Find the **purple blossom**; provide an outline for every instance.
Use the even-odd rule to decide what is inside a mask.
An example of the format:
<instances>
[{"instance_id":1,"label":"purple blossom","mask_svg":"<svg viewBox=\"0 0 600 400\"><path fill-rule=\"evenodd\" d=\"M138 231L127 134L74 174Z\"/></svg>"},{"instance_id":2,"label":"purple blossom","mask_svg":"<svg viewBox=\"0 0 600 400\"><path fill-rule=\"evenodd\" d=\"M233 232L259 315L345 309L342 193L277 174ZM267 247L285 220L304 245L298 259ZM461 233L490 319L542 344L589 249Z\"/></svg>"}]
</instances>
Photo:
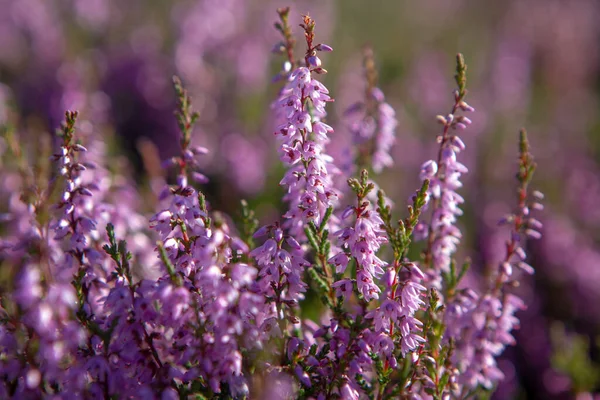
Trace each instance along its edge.
<instances>
[{"instance_id":1,"label":"purple blossom","mask_svg":"<svg viewBox=\"0 0 600 400\"><path fill-rule=\"evenodd\" d=\"M336 266L336 272L343 273L350 259L355 260L357 266L356 283L358 291L366 301L379 298L380 290L374 279L379 279L384 273L383 267L387 264L376 255L382 244L387 242L382 226L383 222L377 213L371 209L368 202L364 202L354 209L355 220L354 224L335 233L339 241L342 252L331 258L329 262ZM347 220L352 214L347 214Z\"/></svg>"},{"instance_id":2,"label":"purple blossom","mask_svg":"<svg viewBox=\"0 0 600 400\"><path fill-rule=\"evenodd\" d=\"M257 283L258 291L273 306L268 306L264 311L267 325L278 319L283 318L284 309L297 304L304 296L307 286L302 279L303 271L311 264L302 257L304 253L293 238L284 236L282 229L276 224L268 226L261 229L270 236L262 245L251 251L249 255L255 259L257 264L260 269L258 274L259 278ZM292 243L289 251L283 247L285 242Z\"/></svg>"},{"instance_id":3,"label":"purple blossom","mask_svg":"<svg viewBox=\"0 0 600 400\"><path fill-rule=\"evenodd\" d=\"M385 100L384 93L378 88L374 87L367 90L367 99L363 102L352 105L345 113L350 120L350 130L353 136L354 145L358 150L357 158L360 160L366 157L371 160L373 171L380 173L386 167L390 168L393 164L393 160L390 154L391 147L395 142L395 131L398 124L394 110Z\"/></svg>"},{"instance_id":4,"label":"purple blossom","mask_svg":"<svg viewBox=\"0 0 600 400\"><path fill-rule=\"evenodd\" d=\"M498 360L507 345L512 345L528 292L512 293L523 273L530 274L540 263L528 264L526 238L540 238L542 225L532 214L541 209L541 193L528 193L530 155L521 153L519 205L501 221L512 230L501 257L486 286L478 273L482 263L476 259L467 290L453 259L463 245L457 223L465 200L458 194L466 168L459 159L466 147L456 133L472 122L460 112L474 111L464 101L464 77L458 69L454 106L448 116L437 117L442 126L437 157L421 165L419 178L430 182L426 195L419 193L409 210L409 217L387 214L373 206L379 185L366 179L349 182L357 197L356 203L340 210L338 200L343 192L333 160L327 104L334 101L316 75L326 74L320 52L332 52L332 47L314 41L314 21L306 15L302 24L307 46L303 59L296 60L288 8L278 9L283 40L272 51L287 56L279 76L285 83L271 109L277 118L278 155L287 169L282 179L287 207L283 222L262 226L252 238L260 219L273 218L276 202L262 208L266 161L261 138L245 138L238 133L248 121L230 117L247 99L231 102L239 81L255 92L264 80L269 46L263 46L262 18L254 19L255 7L238 0L201 0L193 5L177 4L172 16L179 29L174 42L176 68L201 92L202 114L195 113L180 81L175 79L178 101L177 120L181 133L177 154L161 163L142 149L144 165L151 176L152 194L146 193L104 142L110 101L103 92L87 92L97 78L124 93L136 86L157 115L169 102L159 49L168 44L159 26L138 27L127 43L140 59L138 73L127 67L114 76L104 74L113 62L98 51L62 63L68 42L61 25L64 5L41 6L38 0L9 1L5 4L10 12L0 16L0 40L6 49L0 59L10 78L21 65L30 65L40 84L35 93L44 93L44 79L54 83L48 103L77 105L86 117L75 124L76 113L68 112L51 168L45 153L29 168L32 150L50 148L41 136L39 146L7 129L0 139L0 260L4 269L0 282L0 398L181 398L190 396L275 399L292 398L464 398L496 386L506 370ZM393 164L390 152L398 120L377 85L369 66L364 100L348 112L359 156L343 170L372 166L376 173ZM546 238L542 249L550 264L582 264L552 273L593 293L594 273L585 268L596 259L593 243L575 226L554 221L552 228L564 236ZM115 21L126 21L141 5L100 0L75 6L77 29L82 35L115 30ZM214 209L229 206L212 192L202 193L210 175L216 185L233 183L233 192L225 190L228 203L238 189L258 197L244 204L241 219ZM191 136L199 117L204 131L221 137L217 146L208 134L200 139L216 152L194 144ZM36 100L15 85L14 94L28 116ZM20 127L12 112L0 103L0 123ZM137 119L131 132L169 129ZM411 244L417 238L426 239L419 267L407 258L422 249ZM27 53L39 54L43 75ZM165 141L173 151L178 143L165 134ZM31 44L31 51L20 51L19 42ZM248 203L261 202L254 215ZM382 194L380 208L392 202ZM591 230L591 220L580 224ZM407 153L405 160L420 156Z\"/></svg>"},{"instance_id":5,"label":"purple blossom","mask_svg":"<svg viewBox=\"0 0 600 400\"><path fill-rule=\"evenodd\" d=\"M428 201L424 209L430 208L431 218L429 222L421 220L415 229L415 237L422 240L427 239L427 247L424 262L425 267L432 268L430 280L433 286L440 287L439 277L440 273L449 271L452 258L462 237L460 230L456 225L457 218L463 214L460 208L465 199L456 191L462 187L461 176L469 170L457 160L457 155L466 148L464 143L455 132L459 129L463 129L472 123L466 116L456 114L460 110L467 113L475 110L463 100L464 94L464 89L457 89L454 93L454 103L451 113L446 116L438 116L437 120L443 127L442 134L437 138L440 144L437 161L431 160L427 161L422 165L419 177L422 181L429 180L428 195Z\"/></svg>"},{"instance_id":6,"label":"purple blossom","mask_svg":"<svg viewBox=\"0 0 600 400\"><path fill-rule=\"evenodd\" d=\"M280 149L281 160L290 166L280 183L288 189L284 199L290 203L290 209L284 216L287 220L283 226L294 235L298 234L310 220L318 224L329 206L333 205L338 195L333 187L332 176L335 172L332 158L325 153L325 146L329 141L328 135L334 130L322 121L326 115L325 107L327 102L331 101L326 87L312 77L312 71L306 67L299 67L290 74L288 81L273 106L282 120L275 134L282 142Z\"/></svg>"},{"instance_id":7,"label":"purple blossom","mask_svg":"<svg viewBox=\"0 0 600 400\"><path fill-rule=\"evenodd\" d=\"M422 322L415 317L415 313L422 308L425 304L421 297L426 288L419 283L425 277L415 264L411 263L406 265L406 271L401 271L404 279L400 280L394 270L389 269L393 277L386 292L387 298L381 302L378 308L373 310L366 314L366 318L372 319L374 332L380 335L378 341L381 348L381 341L398 341L403 356L417 348L425 339L418 334L421 330ZM394 369L396 361L392 353L387 354L383 351L380 356L392 363Z\"/></svg>"},{"instance_id":8,"label":"purple blossom","mask_svg":"<svg viewBox=\"0 0 600 400\"><path fill-rule=\"evenodd\" d=\"M524 129L521 133L519 170L517 177L519 181L518 202L515 212L503 218L501 223L511 225L509 240L506 243L506 252L495 273L493 284L480 296L466 289L450 302L449 311L445 316L448 338L455 340L456 345L453 359L458 369L457 381L463 393L481 386L490 389L505 376L498 367L496 359L503 351L506 346L516 344L511 331L519 327L519 319L515 316L516 312L524 308L525 304L522 299L507 290L510 284L515 282L515 274L519 269L529 274L533 272L532 267L525 263L526 255L524 248L524 242L527 237L537 239L541 234L537 231L543 225L531 215L531 209L541 209L543 196L540 192L528 193L528 185L535 167L529 149Z\"/></svg>"}]
</instances>

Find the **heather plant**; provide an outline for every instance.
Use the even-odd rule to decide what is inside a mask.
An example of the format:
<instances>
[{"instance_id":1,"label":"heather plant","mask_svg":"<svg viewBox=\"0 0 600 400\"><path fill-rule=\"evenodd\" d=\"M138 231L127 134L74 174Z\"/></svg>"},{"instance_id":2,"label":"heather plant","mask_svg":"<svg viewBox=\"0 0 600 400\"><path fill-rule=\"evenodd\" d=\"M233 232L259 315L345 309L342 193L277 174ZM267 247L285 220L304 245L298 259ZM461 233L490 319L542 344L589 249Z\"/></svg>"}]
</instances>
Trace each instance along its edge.
<instances>
[{"instance_id":1,"label":"heather plant","mask_svg":"<svg viewBox=\"0 0 600 400\"><path fill-rule=\"evenodd\" d=\"M270 107L283 173L279 178L285 211L260 227L255 210L242 198L238 223L206 198L208 179L201 168L209 150L194 141L196 123L202 119L179 78L172 79L177 101L175 117L179 130L178 153L161 163L166 175L147 223L135 205L141 196L123 171L111 171L111 158L77 111L68 111L57 135L56 153L50 159L51 167L28 166L29 149L7 125L2 150L2 186L8 197L0 247L5 274L0 293L0 398L163 398L451 399L487 398L504 377L496 359L515 341L513 333L519 326L518 311L527 307L514 288L534 270L527 260L526 239L539 239L542 226L535 215L541 208L542 193L530 189L535 166L525 130L520 131L515 206L500 222L508 231L501 262L487 274L473 272L460 250L464 245L460 224L463 211L462 178L469 170L458 158L469 151L460 135L472 123L467 114L476 111L467 102L467 65L461 53L456 56L455 88L450 97L450 113L435 117L442 129L431 140L438 147L421 166L418 185L406 206L385 196L385 184L376 182L380 173L393 165L392 145L403 146L393 135L398 126L396 113L379 88L372 49L364 50L364 96L344 113L352 136L347 154L352 154L352 166L340 165L326 152L338 133L329 121L328 107L335 99L322 81L328 72L323 66L333 47L317 41L316 21L306 14L300 22L304 40L295 40L289 8L280 8L275 26L281 37L272 51L285 58L273 84L281 85ZM590 380L575 382L587 390ZM318 309L309 318L308 307ZM298 47L304 56L294 58Z\"/></svg>"}]
</instances>

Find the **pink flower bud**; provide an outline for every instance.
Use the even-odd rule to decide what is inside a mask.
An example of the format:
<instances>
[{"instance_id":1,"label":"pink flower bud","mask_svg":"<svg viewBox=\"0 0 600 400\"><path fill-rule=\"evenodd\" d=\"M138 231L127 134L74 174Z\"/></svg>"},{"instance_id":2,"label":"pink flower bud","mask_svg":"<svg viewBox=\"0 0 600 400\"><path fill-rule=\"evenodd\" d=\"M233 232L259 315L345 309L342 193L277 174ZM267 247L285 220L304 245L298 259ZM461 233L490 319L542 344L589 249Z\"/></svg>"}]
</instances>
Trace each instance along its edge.
<instances>
[{"instance_id":1,"label":"pink flower bud","mask_svg":"<svg viewBox=\"0 0 600 400\"><path fill-rule=\"evenodd\" d=\"M321 66L321 61L319 57L315 56L309 56L307 59L308 65L314 68L317 68Z\"/></svg>"},{"instance_id":2,"label":"pink flower bud","mask_svg":"<svg viewBox=\"0 0 600 400\"><path fill-rule=\"evenodd\" d=\"M333 48L326 44L320 43L322 44L319 44L314 48L318 51L328 52L332 52L333 50Z\"/></svg>"}]
</instances>

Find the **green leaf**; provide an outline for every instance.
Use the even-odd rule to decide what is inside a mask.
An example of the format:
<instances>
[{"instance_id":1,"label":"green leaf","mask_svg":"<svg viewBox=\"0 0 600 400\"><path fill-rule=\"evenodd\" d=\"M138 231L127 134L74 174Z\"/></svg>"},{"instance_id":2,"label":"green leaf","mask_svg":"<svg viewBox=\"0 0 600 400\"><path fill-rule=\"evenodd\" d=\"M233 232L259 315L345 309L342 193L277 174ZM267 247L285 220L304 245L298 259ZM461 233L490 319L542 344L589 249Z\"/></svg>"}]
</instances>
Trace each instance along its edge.
<instances>
[{"instance_id":1,"label":"green leaf","mask_svg":"<svg viewBox=\"0 0 600 400\"><path fill-rule=\"evenodd\" d=\"M319 229L318 231L322 233L325 228L327 223L333 212L333 206L330 206L326 211L325 215L324 215L323 219L320 224Z\"/></svg>"},{"instance_id":2,"label":"green leaf","mask_svg":"<svg viewBox=\"0 0 600 400\"><path fill-rule=\"evenodd\" d=\"M329 232L328 230L324 230L321 237L321 242L319 248L319 254L328 254L326 253L325 252L325 248L328 243L328 236Z\"/></svg>"},{"instance_id":3,"label":"green leaf","mask_svg":"<svg viewBox=\"0 0 600 400\"><path fill-rule=\"evenodd\" d=\"M451 375L447 372L445 372L442 376L438 384L438 392L443 392L446 387L448 383L450 376Z\"/></svg>"},{"instance_id":4,"label":"green leaf","mask_svg":"<svg viewBox=\"0 0 600 400\"><path fill-rule=\"evenodd\" d=\"M305 228L305 233L310 244L312 248L316 251L320 250L319 249L319 246L317 242L317 240L313 231L308 227Z\"/></svg>"}]
</instances>

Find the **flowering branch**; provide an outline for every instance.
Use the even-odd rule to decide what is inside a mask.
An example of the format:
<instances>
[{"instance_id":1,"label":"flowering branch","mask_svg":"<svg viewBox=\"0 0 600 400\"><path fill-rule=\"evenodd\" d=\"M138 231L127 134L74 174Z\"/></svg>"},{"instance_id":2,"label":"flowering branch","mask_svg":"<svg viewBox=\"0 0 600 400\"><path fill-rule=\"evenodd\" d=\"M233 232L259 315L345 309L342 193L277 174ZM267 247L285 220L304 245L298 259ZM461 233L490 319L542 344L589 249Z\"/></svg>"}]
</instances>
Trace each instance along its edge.
<instances>
[{"instance_id":1,"label":"flowering branch","mask_svg":"<svg viewBox=\"0 0 600 400\"><path fill-rule=\"evenodd\" d=\"M359 169L372 167L374 172L379 173L386 167L391 167L393 163L390 153L391 147L395 141L394 135L397 124L394 110L385 100L384 94L377 86L377 74L372 48L365 47L363 54L366 85L365 86L364 101L353 104L346 110L345 115L355 120L351 122L350 129L353 134L353 140L357 150L356 163Z\"/></svg>"},{"instance_id":2,"label":"flowering branch","mask_svg":"<svg viewBox=\"0 0 600 400\"><path fill-rule=\"evenodd\" d=\"M463 141L449 130L464 129L471 123L470 119L462 115L455 115L460 110L467 112L475 110L464 101L467 92L466 87L466 76L467 66L462 55L458 53L455 79L458 87L454 92L454 104L448 116L438 116L437 120L443 125L443 132L437 139L440 144L437 161L430 160L423 164L420 175L421 180L430 179L429 194L432 198L431 205L431 219L429 224L421 223L417 230L419 238L426 238L426 248L423 254L423 268L432 268L438 273L450 271L451 258L461 237L460 231L455 225L456 217L463 214L459 207L465 200L455 191L462 186L460 176L467 172L467 168L457 160L457 154L465 149Z\"/></svg>"},{"instance_id":3,"label":"flowering branch","mask_svg":"<svg viewBox=\"0 0 600 400\"><path fill-rule=\"evenodd\" d=\"M525 306L524 302L517 296L506 290L512 286L518 286L518 281L514 279L514 271L519 269L528 274L533 274L534 270L526 261L524 242L526 237L537 239L541 237L539 230L542 226L540 222L531 216L531 210L540 210L544 207L538 202L544 197L540 192L535 191L530 196L528 188L536 166L530 152L525 130L521 130L519 144L519 170L516 176L518 181L517 206L515 212L503 218L502 223L511 225L510 237L506 244L506 250L504 258L500 264L493 282L480 298L462 293L455 301L452 312L447 315L448 333L456 342L456 348L452 358L458 368L456 375L462 399L476 394L480 388L489 390L504 376L496 364L495 357L501 353L505 346L516 343L510 331L517 328L519 322L514 314Z\"/></svg>"},{"instance_id":4,"label":"flowering branch","mask_svg":"<svg viewBox=\"0 0 600 400\"><path fill-rule=\"evenodd\" d=\"M37 184L25 161L27 152L12 136L7 139L16 173L0 180L3 192L22 191L8 201L9 215L0 214L4 237L0 241L0 261L14 270L7 288L0 287L0 398L220 398L395 399L399 398L447 400L484 397L504 377L496 361L506 346L515 343L511 332L518 327L517 313L525 304L511 289L519 284L519 271L534 273L527 261L526 240L539 238L542 225L532 214L541 208L542 194L530 189L535 166L524 129L520 134L517 205L501 222L511 228L503 255L487 286L463 285L470 261L461 266L453 259L462 235L456 224L464 200L458 193L466 167L456 159L466 147L456 132L472 123L464 114L473 110L465 101L467 67L461 54L457 58L453 107L448 115L436 117L442 126L436 158L421 165L421 184L410 200L405 218L394 220L391 202L368 175L392 164L390 147L394 141L395 114L378 88L372 49L365 49L365 98L346 113L355 116L356 175L347 180L351 195L346 208L338 206L340 195L333 181L339 172L327 151L334 129L325 122L330 95L317 76L327 73L319 56L332 48L315 40L315 20L303 15L301 24L307 48L300 60L294 60L295 40L287 8L280 8L276 28L282 36L274 51L286 57L278 77L286 80L272 107L278 120L275 135L281 142L278 151L286 170L280 184L285 188L283 220L259 227L259 214L242 200L239 231L189 182L206 183L199 158L209 150L192 145L194 128L199 118L180 79L172 78L177 100L175 116L180 131L178 154L162 163L177 176L161 191L159 208L139 225L139 216L116 186L128 181L102 170L103 160L96 151L101 145L77 112L68 111L60 131L59 151L51 158L59 167L54 184ZM52 187L62 187L53 216L40 215L50 209ZM419 264L414 259L417 239L426 241ZM74 133L77 124L79 133L90 132L83 147ZM315 313L309 306L316 296L323 302ZM55 234L51 246L47 235L50 227Z\"/></svg>"}]
</instances>

